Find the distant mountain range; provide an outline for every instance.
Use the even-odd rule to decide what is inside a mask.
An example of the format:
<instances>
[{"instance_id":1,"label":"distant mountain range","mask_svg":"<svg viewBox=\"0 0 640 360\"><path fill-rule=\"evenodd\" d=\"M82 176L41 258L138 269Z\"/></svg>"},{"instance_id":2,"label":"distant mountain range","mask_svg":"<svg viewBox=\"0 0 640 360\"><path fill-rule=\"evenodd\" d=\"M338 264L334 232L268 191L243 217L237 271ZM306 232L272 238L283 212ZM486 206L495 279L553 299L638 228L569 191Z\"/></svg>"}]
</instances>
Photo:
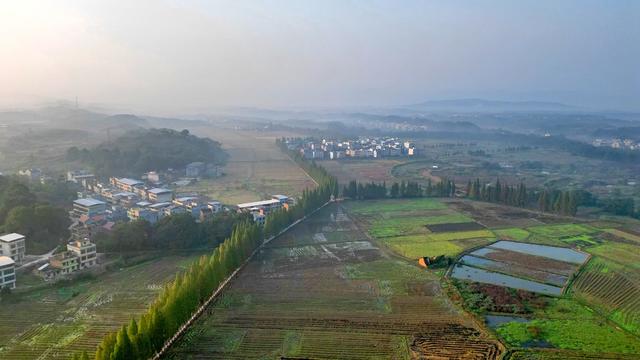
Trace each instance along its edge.
<instances>
[{"instance_id":1,"label":"distant mountain range","mask_svg":"<svg viewBox=\"0 0 640 360\"><path fill-rule=\"evenodd\" d=\"M438 110L464 111L559 111L576 110L575 107L560 103L554 102L532 101L507 101L491 100L472 98L467 99L457 99L433 101L428 101L416 104L407 105L403 107L415 110L435 111Z\"/></svg>"}]
</instances>

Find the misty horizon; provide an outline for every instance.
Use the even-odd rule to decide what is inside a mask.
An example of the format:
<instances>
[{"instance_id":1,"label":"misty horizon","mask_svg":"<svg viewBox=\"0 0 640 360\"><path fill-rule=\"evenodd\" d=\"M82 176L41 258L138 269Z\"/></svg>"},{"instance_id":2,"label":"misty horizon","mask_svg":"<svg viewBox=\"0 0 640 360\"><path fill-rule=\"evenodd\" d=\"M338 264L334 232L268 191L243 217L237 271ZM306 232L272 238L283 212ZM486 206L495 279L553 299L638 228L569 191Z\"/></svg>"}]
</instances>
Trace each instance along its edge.
<instances>
[{"instance_id":1,"label":"misty horizon","mask_svg":"<svg viewBox=\"0 0 640 360\"><path fill-rule=\"evenodd\" d=\"M18 108L78 100L81 107L159 114L182 114L240 107L267 109L343 109L399 107L428 101L476 98L501 101L530 101L557 102L588 111L610 110L637 111L640 92L640 31L636 20L640 15L640 3L631 1L610 2L595 1L575 3L527 2L510 3L497 1L478 3L460 1L441 3L407 2L401 5L391 2L324 2L320 3L277 1L262 2L137 2L67 1L52 3L25 1L0 5L0 31L5 32L0 49L0 108Z\"/></svg>"}]
</instances>

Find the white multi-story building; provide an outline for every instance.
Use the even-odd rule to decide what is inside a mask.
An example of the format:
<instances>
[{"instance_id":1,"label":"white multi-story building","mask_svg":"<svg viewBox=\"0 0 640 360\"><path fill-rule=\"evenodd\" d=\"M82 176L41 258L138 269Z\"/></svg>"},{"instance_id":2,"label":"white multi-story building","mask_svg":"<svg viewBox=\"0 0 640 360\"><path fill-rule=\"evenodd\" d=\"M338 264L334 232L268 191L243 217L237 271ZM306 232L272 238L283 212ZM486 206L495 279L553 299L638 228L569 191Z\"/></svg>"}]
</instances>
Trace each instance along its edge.
<instances>
[{"instance_id":1,"label":"white multi-story building","mask_svg":"<svg viewBox=\"0 0 640 360\"><path fill-rule=\"evenodd\" d=\"M15 263L10 257L6 256L0 256L0 288L7 287L11 289L15 288L16 281L15 270Z\"/></svg>"},{"instance_id":2,"label":"white multi-story building","mask_svg":"<svg viewBox=\"0 0 640 360\"><path fill-rule=\"evenodd\" d=\"M11 233L0 236L0 255L6 256L10 258L17 263L21 263L23 261L25 254L25 236L20 234L15 233Z\"/></svg>"},{"instance_id":3,"label":"white multi-story building","mask_svg":"<svg viewBox=\"0 0 640 360\"><path fill-rule=\"evenodd\" d=\"M96 245L87 239L83 239L81 240L77 240L68 244L67 245L67 250L75 255L78 259L79 268L81 269L94 266L96 263L97 254L96 249Z\"/></svg>"}]
</instances>

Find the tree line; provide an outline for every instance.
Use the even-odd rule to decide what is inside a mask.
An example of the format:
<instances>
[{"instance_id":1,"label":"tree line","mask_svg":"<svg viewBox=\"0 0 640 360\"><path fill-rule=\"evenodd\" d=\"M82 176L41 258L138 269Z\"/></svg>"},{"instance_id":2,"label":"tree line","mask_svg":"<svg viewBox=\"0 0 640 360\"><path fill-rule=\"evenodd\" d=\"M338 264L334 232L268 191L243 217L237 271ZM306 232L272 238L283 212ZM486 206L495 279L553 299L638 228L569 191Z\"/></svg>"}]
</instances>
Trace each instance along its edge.
<instances>
[{"instance_id":1,"label":"tree line","mask_svg":"<svg viewBox=\"0 0 640 360\"><path fill-rule=\"evenodd\" d=\"M95 354L95 360L112 360L145 359L151 357L162 348L165 342L191 317L193 313L211 294L262 242L262 236L260 226L250 221L244 221L234 227L231 236L218 246L211 255L202 257L191 265L185 272L177 275L174 281L166 285L156 299L138 321L132 319L129 324L123 326L117 331L111 333L104 337Z\"/></svg>"},{"instance_id":2,"label":"tree line","mask_svg":"<svg viewBox=\"0 0 640 360\"><path fill-rule=\"evenodd\" d=\"M229 237L235 225L250 218L249 214L230 212L220 212L198 223L191 214L177 214L164 217L154 224L142 219L116 224L110 232L98 232L92 238L102 252L117 252L122 253L134 251L162 249L185 249L205 247L214 247Z\"/></svg>"},{"instance_id":3,"label":"tree line","mask_svg":"<svg viewBox=\"0 0 640 360\"><path fill-rule=\"evenodd\" d=\"M347 198L362 200L388 198L406 198L429 197L453 197L456 192L456 185L452 180L445 178L434 184L429 178L425 187L417 182L408 181L394 182L389 189L385 182L381 183L370 182L368 183L363 183L352 180L342 189L342 195Z\"/></svg>"},{"instance_id":4,"label":"tree line","mask_svg":"<svg viewBox=\"0 0 640 360\"><path fill-rule=\"evenodd\" d=\"M303 159L296 159L319 185L314 189L304 191L300 199L287 210L280 210L268 215L264 229L250 219L244 220L234 226L230 236L215 249L211 255L203 256L184 272L176 276L175 280L165 286L157 298L143 315L138 320L132 319L129 324L123 326L117 331L107 335L98 347L95 356L95 360L117 360L149 358L159 351L165 343L192 315L211 295L214 290L231 274L269 237L274 236L291 224L314 211L335 196L338 185L336 179L314 163L308 163ZM186 233L174 233L180 238Z\"/></svg>"},{"instance_id":5,"label":"tree line","mask_svg":"<svg viewBox=\"0 0 640 360\"><path fill-rule=\"evenodd\" d=\"M5 232L16 232L26 236L29 240L26 248L28 253L35 254L45 253L58 245L63 244L69 235L68 228L70 221L65 209L51 205L47 197L43 196L47 192L40 192L34 193L32 189L18 177L10 177L0 176L0 231Z\"/></svg>"},{"instance_id":6,"label":"tree line","mask_svg":"<svg viewBox=\"0 0 640 360\"><path fill-rule=\"evenodd\" d=\"M550 212L568 216L575 216L579 206L589 206L596 207L605 212L621 216L640 217L640 212L635 210L635 203L633 198L626 198L616 193L612 198L600 199L585 190L564 190L554 189L530 190L522 183L515 185L509 185L496 180L495 184L482 184L479 179L467 182L466 197L475 200L490 202L525 208L534 208L543 212Z\"/></svg>"}]
</instances>

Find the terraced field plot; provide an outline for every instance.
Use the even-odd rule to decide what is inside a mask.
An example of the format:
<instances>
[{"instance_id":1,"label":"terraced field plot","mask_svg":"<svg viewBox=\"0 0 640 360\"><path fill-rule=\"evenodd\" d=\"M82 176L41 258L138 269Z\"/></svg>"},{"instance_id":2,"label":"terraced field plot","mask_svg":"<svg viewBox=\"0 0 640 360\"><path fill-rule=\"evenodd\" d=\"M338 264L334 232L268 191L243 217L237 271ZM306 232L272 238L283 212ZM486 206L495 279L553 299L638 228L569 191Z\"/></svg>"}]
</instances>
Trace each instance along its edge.
<instances>
[{"instance_id":1,"label":"terraced field plot","mask_svg":"<svg viewBox=\"0 0 640 360\"><path fill-rule=\"evenodd\" d=\"M640 336L640 276L638 272L631 271L626 267L606 259L597 257L592 259L582 273L574 283L572 289L576 296L584 300L607 315L611 319L627 330Z\"/></svg>"},{"instance_id":2,"label":"terraced field plot","mask_svg":"<svg viewBox=\"0 0 640 360\"><path fill-rule=\"evenodd\" d=\"M73 352L85 350L91 354L106 333L113 331L129 322L131 318L142 313L156 296L165 283L173 279L176 273L185 268L188 263L196 259L196 255L187 257L181 256L166 257L130 267L89 280L76 282L72 285L33 291L23 295L13 301L5 301L0 308L0 359L6 360L49 359L69 359Z\"/></svg>"},{"instance_id":3,"label":"terraced field plot","mask_svg":"<svg viewBox=\"0 0 640 360\"><path fill-rule=\"evenodd\" d=\"M503 350L501 345L493 340L449 302L441 288L438 276L407 262L390 258L364 235L338 205L332 205L268 245L242 272L225 293L171 350L167 359L207 358L242 359L287 357L321 359L400 359L438 356L442 358L495 359Z\"/></svg>"}]
</instances>

